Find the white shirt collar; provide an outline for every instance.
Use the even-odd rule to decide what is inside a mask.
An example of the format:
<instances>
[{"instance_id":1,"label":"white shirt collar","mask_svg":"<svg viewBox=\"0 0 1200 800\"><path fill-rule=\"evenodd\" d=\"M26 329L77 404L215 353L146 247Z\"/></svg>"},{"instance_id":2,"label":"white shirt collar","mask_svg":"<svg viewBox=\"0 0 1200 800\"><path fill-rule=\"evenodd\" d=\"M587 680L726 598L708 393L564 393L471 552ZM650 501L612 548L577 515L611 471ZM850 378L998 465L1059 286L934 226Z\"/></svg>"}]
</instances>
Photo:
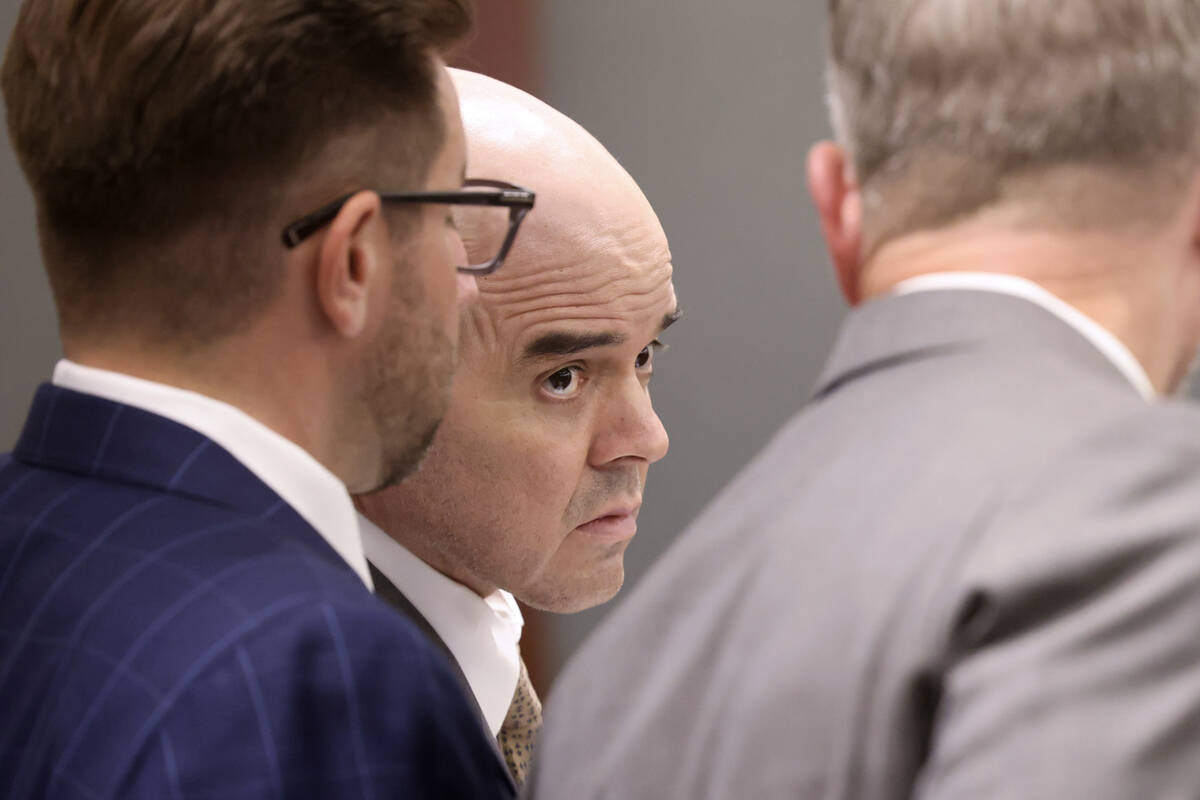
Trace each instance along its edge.
<instances>
[{"instance_id":1,"label":"white shirt collar","mask_svg":"<svg viewBox=\"0 0 1200 800\"><path fill-rule=\"evenodd\" d=\"M1128 348L1111 332L1077 309L1031 281L1015 276L991 273L948 272L927 274L902 281L893 288L891 294L902 295L925 291L944 290L965 290L988 291L1021 298L1038 305L1074 329L1104 355L1147 401L1154 401L1158 396L1144 368Z\"/></svg>"},{"instance_id":2,"label":"white shirt collar","mask_svg":"<svg viewBox=\"0 0 1200 800\"><path fill-rule=\"evenodd\" d=\"M339 479L302 448L231 405L195 392L111 371L84 366L63 358L56 364L52 379L54 385L138 408L167 418L201 433L229 452L303 517L356 572L368 588L372 588L351 498Z\"/></svg>"},{"instance_id":3,"label":"white shirt collar","mask_svg":"<svg viewBox=\"0 0 1200 800\"><path fill-rule=\"evenodd\" d=\"M511 593L499 589L485 598L434 569L413 554L360 513L361 538L367 558L399 589L443 640L462 670L493 734L498 733L512 703L520 672L519 642L524 620Z\"/></svg>"}]
</instances>

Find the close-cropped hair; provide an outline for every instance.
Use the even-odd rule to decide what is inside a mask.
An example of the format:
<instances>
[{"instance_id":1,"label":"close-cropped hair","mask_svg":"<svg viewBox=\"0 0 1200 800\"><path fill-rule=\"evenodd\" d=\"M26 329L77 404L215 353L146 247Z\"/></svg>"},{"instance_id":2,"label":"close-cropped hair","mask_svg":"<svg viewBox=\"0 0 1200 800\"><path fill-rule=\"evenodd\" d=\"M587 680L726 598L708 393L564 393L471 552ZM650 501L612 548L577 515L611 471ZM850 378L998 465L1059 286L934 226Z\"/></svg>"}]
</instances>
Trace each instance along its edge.
<instances>
[{"instance_id":1,"label":"close-cropped hair","mask_svg":"<svg viewBox=\"0 0 1200 800\"><path fill-rule=\"evenodd\" d=\"M11 138L36 200L43 253L65 334L103 336L119 329L177 339L183 345L203 344L238 330L272 299L280 286L282 259L277 249L284 201L298 180L313 182L313 193L375 188L373 177L387 175L390 190L421 184L444 140L434 57L456 43L471 26L468 0L25 0L9 43L0 77ZM332 142L370 135L383 130L366 150L385 157L386 163L370 163L327 152ZM318 206L334 197L316 193L305 201Z\"/></svg>"},{"instance_id":2,"label":"close-cropped hair","mask_svg":"<svg viewBox=\"0 0 1200 800\"><path fill-rule=\"evenodd\" d=\"M1106 172L1126 178L1158 180L1158 186L1182 187L1194 169L1200 122L1200 4L1194 0L830 0L828 94L836 137L849 152L866 200L866 224L877 240L951 223L1003 198L1012 186L1036 187L1038 176Z\"/></svg>"}]
</instances>

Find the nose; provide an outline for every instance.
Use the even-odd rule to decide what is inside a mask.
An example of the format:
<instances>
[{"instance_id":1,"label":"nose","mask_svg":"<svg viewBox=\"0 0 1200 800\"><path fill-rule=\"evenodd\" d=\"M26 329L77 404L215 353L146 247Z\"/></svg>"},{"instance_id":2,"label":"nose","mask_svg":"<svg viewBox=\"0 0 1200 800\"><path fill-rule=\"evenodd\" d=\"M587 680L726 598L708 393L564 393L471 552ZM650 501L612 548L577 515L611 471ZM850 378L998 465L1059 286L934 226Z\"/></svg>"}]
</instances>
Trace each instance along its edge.
<instances>
[{"instance_id":1,"label":"nose","mask_svg":"<svg viewBox=\"0 0 1200 800\"><path fill-rule=\"evenodd\" d=\"M591 455L592 466L599 468L623 459L642 461L648 464L658 461L668 452L669 438L664 426L653 408L648 389L637 378L632 378L625 386L621 395L599 412L602 416L598 426L599 432L593 443Z\"/></svg>"}]
</instances>

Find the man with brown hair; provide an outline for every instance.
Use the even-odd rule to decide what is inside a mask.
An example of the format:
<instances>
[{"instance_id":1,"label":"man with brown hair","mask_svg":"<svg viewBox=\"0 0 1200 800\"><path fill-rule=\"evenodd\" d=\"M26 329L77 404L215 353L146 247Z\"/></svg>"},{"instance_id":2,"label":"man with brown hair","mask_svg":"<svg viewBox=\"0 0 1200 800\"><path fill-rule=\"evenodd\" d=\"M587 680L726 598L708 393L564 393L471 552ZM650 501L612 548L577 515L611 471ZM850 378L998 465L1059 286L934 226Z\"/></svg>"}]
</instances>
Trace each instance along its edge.
<instances>
[{"instance_id":1,"label":"man with brown hair","mask_svg":"<svg viewBox=\"0 0 1200 800\"><path fill-rule=\"evenodd\" d=\"M497 189L464 195L465 148L457 100L440 55L470 26L462 0L157 0L26 0L8 48L1 77L12 139L35 195L44 260L57 306L65 358L37 394L20 442L0 462L0 781L5 797L504 797L513 791L502 760L448 666L416 629L373 597L350 495L395 483L415 466L444 412L457 339L458 302L475 288L450 216L452 203L532 204L531 195Z\"/></svg>"},{"instance_id":2,"label":"man with brown hair","mask_svg":"<svg viewBox=\"0 0 1200 800\"><path fill-rule=\"evenodd\" d=\"M535 764L534 797L644 797L936 798L1158 798L1195 796L1200 776L1200 413L1158 397L1177 389L1200 340L1200 2L1189 0L831 0L829 87L838 142L816 145L809 158L810 187L841 286L853 309L807 406L692 526L580 653L554 686Z\"/></svg>"}]
</instances>

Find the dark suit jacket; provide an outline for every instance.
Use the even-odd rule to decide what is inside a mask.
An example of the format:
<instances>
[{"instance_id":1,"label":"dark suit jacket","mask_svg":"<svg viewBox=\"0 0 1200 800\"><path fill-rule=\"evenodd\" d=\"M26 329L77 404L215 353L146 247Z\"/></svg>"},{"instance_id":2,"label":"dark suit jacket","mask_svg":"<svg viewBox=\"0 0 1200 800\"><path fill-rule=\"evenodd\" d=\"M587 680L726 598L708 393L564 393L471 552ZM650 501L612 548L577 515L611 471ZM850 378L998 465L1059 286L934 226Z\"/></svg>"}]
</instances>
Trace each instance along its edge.
<instances>
[{"instance_id":1,"label":"dark suit jacket","mask_svg":"<svg viewBox=\"0 0 1200 800\"><path fill-rule=\"evenodd\" d=\"M533 795L543 800L706 798L1114 800L1197 797L1200 792L1200 415L1195 408L1145 402L1112 363L1074 329L1030 302L987 292L934 291L873 301L851 312L812 401L714 502L611 615L555 683L540 740Z\"/></svg>"},{"instance_id":2,"label":"dark suit jacket","mask_svg":"<svg viewBox=\"0 0 1200 800\"><path fill-rule=\"evenodd\" d=\"M429 642L446 658L460 684L463 694L467 699L489 741L495 743L486 719L465 673L448 645L432 625L399 588L373 564L369 563L369 569L376 595L406 618L424 634Z\"/></svg>"},{"instance_id":3,"label":"dark suit jacket","mask_svg":"<svg viewBox=\"0 0 1200 800\"><path fill-rule=\"evenodd\" d=\"M191 429L134 408L47 385L40 388L15 452L0 458L0 794L7 798L274 798L511 797L511 785L446 662L414 627L384 607L307 522L227 452Z\"/></svg>"}]
</instances>

